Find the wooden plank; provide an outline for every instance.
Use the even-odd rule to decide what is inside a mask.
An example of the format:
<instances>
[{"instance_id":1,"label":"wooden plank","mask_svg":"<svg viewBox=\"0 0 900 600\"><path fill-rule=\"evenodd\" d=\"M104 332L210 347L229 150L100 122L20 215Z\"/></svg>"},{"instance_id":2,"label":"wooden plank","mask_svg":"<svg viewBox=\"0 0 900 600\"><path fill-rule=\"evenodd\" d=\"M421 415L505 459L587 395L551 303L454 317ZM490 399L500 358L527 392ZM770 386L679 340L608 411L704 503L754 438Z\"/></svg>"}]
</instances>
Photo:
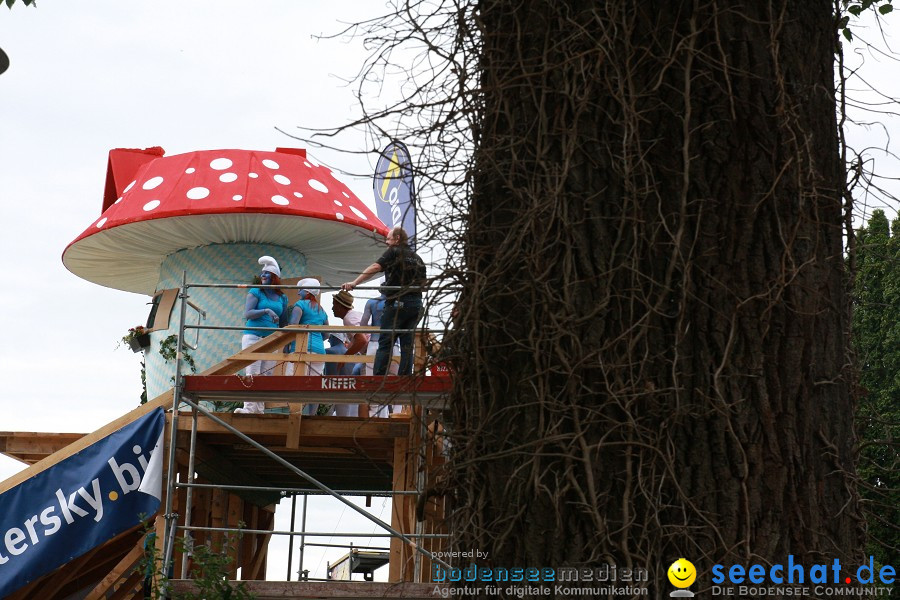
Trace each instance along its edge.
<instances>
[{"instance_id":1,"label":"wooden plank","mask_svg":"<svg viewBox=\"0 0 900 600\"><path fill-rule=\"evenodd\" d=\"M207 488L195 488L193 494L193 501L195 508L192 514L192 525L200 527L206 527L210 526L209 522L212 498L211 489ZM202 531L192 531L196 546L206 544L208 537L208 532ZM195 479L195 483L210 483L201 477Z\"/></svg>"},{"instance_id":2,"label":"wooden plank","mask_svg":"<svg viewBox=\"0 0 900 600\"><path fill-rule=\"evenodd\" d=\"M357 581L298 582L270 581L246 581L246 589L260 600L312 598L336 600L357 600L361 598L399 598L409 600L432 600L445 596L440 592L434 593L435 587L446 589L445 584L367 582ZM190 592L196 592L196 582L189 580L173 580L172 589L176 596Z\"/></svg>"},{"instance_id":3,"label":"wooden plank","mask_svg":"<svg viewBox=\"0 0 900 600\"><path fill-rule=\"evenodd\" d=\"M301 410L305 405L301 404L299 405L292 405L292 409L288 419L288 426L286 436L286 447L290 449L298 449L300 446L301 433L302 427L302 413L293 409L293 406L299 406Z\"/></svg>"},{"instance_id":4,"label":"wooden plank","mask_svg":"<svg viewBox=\"0 0 900 600\"><path fill-rule=\"evenodd\" d=\"M231 484L267 486L267 482L251 473L241 471L232 465L230 461L214 448L198 438L195 447L195 472L201 475L204 479L226 485ZM280 496L277 492L255 492L248 490L237 493L245 500L251 503L261 505L268 505ZM189 439L185 432L179 432L178 441L179 448L175 451L179 465L186 465L188 461L188 451L184 448L188 445ZM194 488L194 494L201 488ZM187 481L185 476L181 481ZM179 515L184 513L179 509ZM183 496L187 495L182 491Z\"/></svg>"},{"instance_id":5,"label":"wooden plank","mask_svg":"<svg viewBox=\"0 0 900 600\"><path fill-rule=\"evenodd\" d=\"M254 344L231 357L225 359L203 372L202 375L220 375L233 374L250 364L258 359L248 359L244 356L255 353L268 353L273 351L277 348L282 348L290 342L291 332L277 332L261 339Z\"/></svg>"},{"instance_id":6,"label":"wooden plank","mask_svg":"<svg viewBox=\"0 0 900 600\"><path fill-rule=\"evenodd\" d=\"M409 442L408 437L394 439L393 479L392 491L404 491L406 487L406 473L408 466ZM390 537L390 556L388 581L393 582L399 582L404 581L406 558L408 554L405 542L395 537ZM408 533L404 527L403 495L395 495L392 502L391 521L391 526L402 533Z\"/></svg>"},{"instance_id":7,"label":"wooden plank","mask_svg":"<svg viewBox=\"0 0 900 600\"><path fill-rule=\"evenodd\" d=\"M255 555L255 548L258 536L245 534L241 538L239 545L240 550L239 553L242 580L247 580L258 579L251 567L252 559ZM246 529L259 529L259 514L258 507L253 505L245 504L244 507L243 521L246 525Z\"/></svg>"},{"instance_id":8,"label":"wooden plank","mask_svg":"<svg viewBox=\"0 0 900 600\"><path fill-rule=\"evenodd\" d=\"M255 547L254 552L247 563L247 568L249 575L244 579L253 580L265 580L265 566L267 561L268 549L268 545L273 534L267 534L261 535L253 534L257 539L257 543Z\"/></svg>"},{"instance_id":9,"label":"wooden plank","mask_svg":"<svg viewBox=\"0 0 900 600\"><path fill-rule=\"evenodd\" d=\"M76 433L18 432L0 432L0 452L7 454L51 454L82 438L84 434Z\"/></svg>"},{"instance_id":10,"label":"wooden plank","mask_svg":"<svg viewBox=\"0 0 900 600\"><path fill-rule=\"evenodd\" d=\"M88 594L84 600L99 600L104 597L117 581L138 563L144 554L143 537L119 562Z\"/></svg>"},{"instance_id":11,"label":"wooden plank","mask_svg":"<svg viewBox=\"0 0 900 600\"><path fill-rule=\"evenodd\" d=\"M29 600L35 598L33 591L43 582L43 577L28 584L24 587L6 596L3 600Z\"/></svg>"},{"instance_id":12,"label":"wooden plank","mask_svg":"<svg viewBox=\"0 0 900 600\"><path fill-rule=\"evenodd\" d=\"M215 488L213 492L211 507L210 526L214 528L223 528L225 525L228 497L228 493L221 489ZM217 552L221 551L223 539L223 532L219 531L214 531L210 533L210 548Z\"/></svg>"},{"instance_id":13,"label":"wooden plank","mask_svg":"<svg viewBox=\"0 0 900 600\"><path fill-rule=\"evenodd\" d=\"M162 566L162 560L164 556L164 548L166 524L166 520L164 516L158 515L154 522L154 536L153 540L154 548L154 556L159 560L154 565L152 572L152 586L157 589L160 583L160 578Z\"/></svg>"},{"instance_id":14,"label":"wooden plank","mask_svg":"<svg viewBox=\"0 0 900 600\"><path fill-rule=\"evenodd\" d=\"M93 559L95 555L104 545L101 545L94 548L83 555L69 562L49 576L43 579L41 585L32 591L34 598L53 598L68 582L72 577L78 575L89 562Z\"/></svg>"},{"instance_id":15,"label":"wooden plank","mask_svg":"<svg viewBox=\"0 0 900 600\"><path fill-rule=\"evenodd\" d=\"M228 494L228 507L226 519L226 528L233 530L239 530L244 508L244 503L241 498L233 494ZM224 535L230 536L230 548L229 552L233 558L229 566L229 579L236 579L238 567L241 563L240 548L240 540L237 540L235 532L229 532Z\"/></svg>"},{"instance_id":16,"label":"wooden plank","mask_svg":"<svg viewBox=\"0 0 900 600\"><path fill-rule=\"evenodd\" d=\"M405 418L364 420L351 417L317 417L307 416L302 419L301 426L302 437L349 437L357 439L373 439L403 437L407 435L411 423ZM269 436L286 436L287 422L283 415L235 415L231 413L218 413L216 416L225 422L234 425L239 424L239 430L250 437ZM203 434L214 433L231 434L224 427L201 415L198 419L197 432ZM191 422L180 418L178 425L179 431L190 431Z\"/></svg>"},{"instance_id":17,"label":"wooden plank","mask_svg":"<svg viewBox=\"0 0 900 600\"><path fill-rule=\"evenodd\" d=\"M141 595L136 597L143 597L142 591L144 575L140 570L135 570L128 577L107 600L124 600L135 597L139 592Z\"/></svg>"},{"instance_id":18,"label":"wooden plank","mask_svg":"<svg viewBox=\"0 0 900 600\"><path fill-rule=\"evenodd\" d=\"M243 392L266 391L303 392L326 392L330 395L339 396L343 393L394 394L401 396L396 403L409 403L409 396L419 394L447 394L452 386L452 379L443 377L373 376L313 376L301 377L267 376L205 375L186 375L185 380L185 393L200 393L208 391L234 391ZM337 362L361 362L357 356L334 356L342 360ZM319 358L329 355L314 355Z\"/></svg>"}]
</instances>

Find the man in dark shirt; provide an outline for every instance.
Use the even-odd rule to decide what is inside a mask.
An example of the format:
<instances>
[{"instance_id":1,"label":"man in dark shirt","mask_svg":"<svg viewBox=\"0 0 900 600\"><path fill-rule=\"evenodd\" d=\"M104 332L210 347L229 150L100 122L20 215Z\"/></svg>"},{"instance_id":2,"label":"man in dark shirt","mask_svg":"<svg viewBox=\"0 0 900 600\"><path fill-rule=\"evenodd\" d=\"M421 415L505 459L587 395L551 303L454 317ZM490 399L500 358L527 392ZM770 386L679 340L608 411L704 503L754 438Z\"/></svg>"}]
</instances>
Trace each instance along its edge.
<instances>
[{"instance_id":1,"label":"man in dark shirt","mask_svg":"<svg viewBox=\"0 0 900 600\"><path fill-rule=\"evenodd\" d=\"M345 283L340 287L344 290L351 291L359 284L370 279L380 272L385 272L385 291L387 298L382 315L378 342L373 371L374 375L384 375L387 371L395 338L399 337L401 358L398 375L412 375L414 329L422 315L422 287L426 282L426 271L424 261L409 247L407 234L403 228L398 226L391 230L387 238L388 248L378 260L363 271L354 281Z\"/></svg>"}]
</instances>

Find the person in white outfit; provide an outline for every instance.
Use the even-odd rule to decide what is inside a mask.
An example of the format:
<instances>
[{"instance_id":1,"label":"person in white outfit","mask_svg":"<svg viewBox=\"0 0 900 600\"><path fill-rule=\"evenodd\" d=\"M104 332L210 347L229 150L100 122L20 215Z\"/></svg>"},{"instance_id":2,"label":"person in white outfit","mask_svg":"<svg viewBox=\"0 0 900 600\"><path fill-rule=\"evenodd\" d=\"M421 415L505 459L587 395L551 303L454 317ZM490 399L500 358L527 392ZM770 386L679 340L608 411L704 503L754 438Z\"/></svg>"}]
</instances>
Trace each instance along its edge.
<instances>
[{"instance_id":1,"label":"person in white outfit","mask_svg":"<svg viewBox=\"0 0 900 600\"><path fill-rule=\"evenodd\" d=\"M265 330L279 328L287 323L288 307L287 297L280 289L255 287L250 289L245 301L244 314L247 329L244 330L241 341L241 349L246 349L273 332ZM258 258L258 262L262 267L260 278L262 286L281 285L280 269L276 260L268 255ZM270 375L276 361L257 361L245 368L245 374L251 376ZM265 406L264 402L245 402L242 408L235 409L234 413L259 414L264 412Z\"/></svg>"},{"instance_id":2,"label":"person in white outfit","mask_svg":"<svg viewBox=\"0 0 900 600\"><path fill-rule=\"evenodd\" d=\"M290 319L290 324L311 325L328 325L328 315L319 302L321 294L319 281L314 278L303 278L296 284L300 289L298 302L294 304ZM325 350L322 332L310 332L308 336L307 352L313 354L324 354ZM307 376L320 376L324 374L324 361L307 362ZM302 415L315 415L319 405L311 403L304 405ZM287 369L287 375L294 375L294 363L289 363Z\"/></svg>"},{"instance_id":3,"label":"person in white outfit","mask_svg":"<svg viewBox=\"0 0 900 600\"><path fill-rule=\"evenodd\" d=\"M340 290L333 298L332 308L334 315L342 320L344 326L360 326L362 313L353 308L354 297L348 292ZM365 350L368 342L368 335L360 333L354 333L349 336L350 341L347 346L345 354L350 355L358 354ZM335 416L358 416L358 404L337 404L335 408Z\"/></svg>"}]
</instances>

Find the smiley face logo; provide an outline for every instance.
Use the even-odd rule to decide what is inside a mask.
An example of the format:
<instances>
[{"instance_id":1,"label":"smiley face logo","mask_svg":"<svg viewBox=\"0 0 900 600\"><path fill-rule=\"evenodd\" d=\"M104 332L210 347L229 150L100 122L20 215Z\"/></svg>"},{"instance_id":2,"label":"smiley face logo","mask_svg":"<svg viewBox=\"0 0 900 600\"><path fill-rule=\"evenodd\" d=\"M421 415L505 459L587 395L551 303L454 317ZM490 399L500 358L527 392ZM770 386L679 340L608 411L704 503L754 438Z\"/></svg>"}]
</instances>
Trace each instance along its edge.
<instances>
[{"instance_id":1,"label":"smiley face logo","mask_svg":"<svg viewBox=\"0 0 900 600\"><path fill-rule=\"evenodd\" d=\"M667 572L668 578L671 584L678 588L687 588L695 581L697 573L696 569L692 563L684 558L680 558L671 564Z\"/></svg>"}]
</instances>

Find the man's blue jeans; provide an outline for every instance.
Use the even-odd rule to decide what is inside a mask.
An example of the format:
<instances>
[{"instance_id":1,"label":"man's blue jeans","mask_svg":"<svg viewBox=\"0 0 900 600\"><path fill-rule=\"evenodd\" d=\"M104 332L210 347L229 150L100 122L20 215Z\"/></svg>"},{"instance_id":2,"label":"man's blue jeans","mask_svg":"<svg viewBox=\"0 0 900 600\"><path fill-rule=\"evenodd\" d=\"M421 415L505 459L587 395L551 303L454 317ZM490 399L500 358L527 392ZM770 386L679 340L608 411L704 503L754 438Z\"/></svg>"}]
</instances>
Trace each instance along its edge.
<instances>
[{"instance_id":1,"label":"man's blue jeans","mask_svg":"<svg viewBox=\"0 0 900 600\"><path fill-rule=\"evenodd\" d=\"M400 341L400 354L399 375L412 375L413 359L414 329L422 315L422 300L418 298L404 298L398 301L387 300L385 304L381 319L378 343L373 370L374 375L385 375L392 353L392 348L397 337ZM411 330L406 332L397 332L397 330Z\"/></svg>"}]
</instances>

